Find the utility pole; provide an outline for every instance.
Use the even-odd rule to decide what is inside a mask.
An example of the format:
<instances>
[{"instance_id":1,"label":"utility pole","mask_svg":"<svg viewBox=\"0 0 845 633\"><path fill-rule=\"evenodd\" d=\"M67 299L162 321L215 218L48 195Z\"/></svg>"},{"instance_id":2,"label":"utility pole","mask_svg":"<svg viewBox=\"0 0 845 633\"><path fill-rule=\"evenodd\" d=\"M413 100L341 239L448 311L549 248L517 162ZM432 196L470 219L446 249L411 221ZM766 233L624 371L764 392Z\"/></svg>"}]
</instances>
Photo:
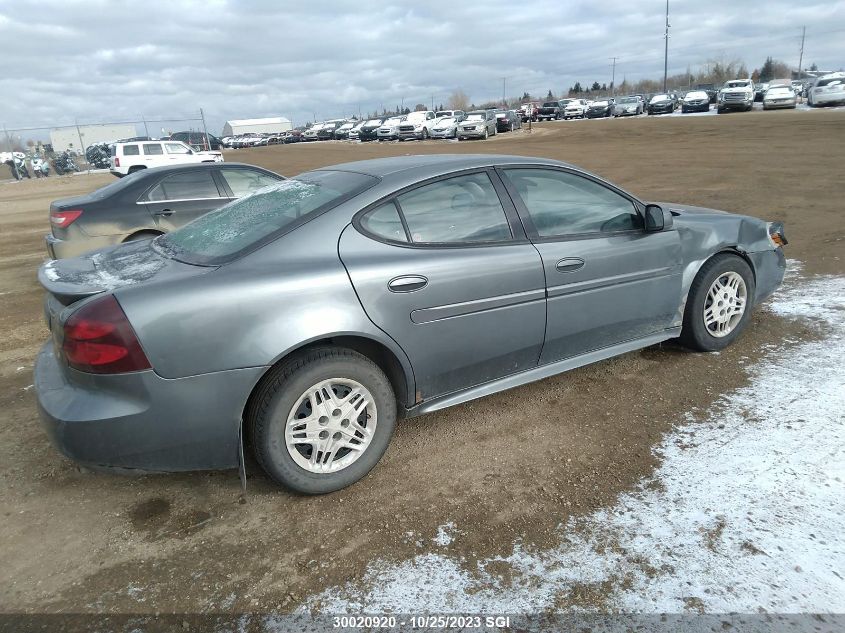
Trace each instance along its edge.
<instances>
[{"instance_id":1,"label":"utility pole","mask_svg":"<svg viewBox=\"0 0 845 633\"><path fill-rule=\"evenodd\" d=\"M665 45L664 64L664 68L663 91L666 92L667 88L668 66L668 48L669 30L670 26L669 21L669 0L666 0L666 9L665 32Z\"/></svg>"},{"instance_id":2,"label":"utility pole","mask_svg":"<svg viewBox=\"0 0 845 633\"><path fill-rule=\"evenodd\" d=\"M503 106L507 106L506 95L506 83L507 77L502 77L503 83L503 97L502 102Z\"/></svg>"},{"instance_id":3,"label":"utility pole","mask_svg":"<svg viewBox=\"0 0 845 633\"><path fill-rule=\"evenodd\" d=\"M145 135L149 138L149 133L146 120L144 115L142 115L142 119L144 126L145 131Z\"/></svg>"},{"instance_id":4,"label":"utility pole","mask_svg":"<svg viewBox=\"0 0 845 633\"><path fill-rule=\"evenodd\" d=\"M203 126L204 135L205 139L205 149L210 150L211 148L209 136L207 131L206 122L204 117L204 113L202 108L200 108L200 114Z\"/></svg>"},{"instance_id":5,"label":"utility pole","mask_svg":"<svg viewBox=\"0 0 845 633\"><path fill-rule=\"evenodd\" d=\"M612 57L612 70L611 93L611 97L615 96L615 69L617 57Z\"/></svg>"},{"instance_id":6,"label":"utility pole","mask_svg":"<svg viewBox=\"0 0 845 633\"><path fill-rule=\"evenodd\" d=\"M434 111L434 95L432 92L431 99L431 110Z\"/></svg>"},{"instance_id":7,"label":"utility pole","mask_svg":"<svg viewBox=\"0 0 845 633\"><path fill-rule=\"evenodd\" d=\"M800 80L802 77L802 68L804 49L806 30L806 25L802 29L801 47L800 52L798 71L798 79Z\"/></svg>"}]
</instances>

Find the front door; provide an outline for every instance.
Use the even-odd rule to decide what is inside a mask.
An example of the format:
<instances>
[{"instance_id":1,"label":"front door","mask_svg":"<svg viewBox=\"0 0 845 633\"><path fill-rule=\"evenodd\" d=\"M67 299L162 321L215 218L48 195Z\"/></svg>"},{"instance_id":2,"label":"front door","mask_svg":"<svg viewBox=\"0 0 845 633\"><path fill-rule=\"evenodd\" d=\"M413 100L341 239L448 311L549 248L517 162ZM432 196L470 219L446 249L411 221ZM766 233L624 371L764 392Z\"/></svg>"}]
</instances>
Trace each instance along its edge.
<instances>
[{"instance_id":1,"label":"front door","mask_svg":"<svg viewBox=\"0 0 845 633\"><path fill-rule=\"evenodd\" d=\"M417 387L416 401L459 390L537 366L545 325L545 291L542 264L536 249L526 240L508 200L507 214L489 174L483 171L434 181L411 190L368 211L341 234L339 253L362 304L371 320L402 347L412 363Z\"/></svg>"},{"instance_id":2,"label":"front door","mask_svg":"<svg viewBox=\"0 0 845 633\"><path fill-rule=\"evenodd\" d=\"M501 170L533 242L542 257L547 286L547 329L540 363L544 364L661 332L670 326L680 304L682 263L678 231L646 232L637 204L625 194L597 180L562 169L513 167Z\"/></svg>"},{"instance_id":3,"label":"front door","mask_svg":"<svg viewBox=\"0 0 845 633\"><path fill-rule=\"evenodd\" d=\"M229 202L229 198L220 190L215 182L210 168L191 168L165 177L147 193L143 202L153 219L157 228L163 232L168 232L184 225L202 215Z\"/></svg>"}]
</instances>

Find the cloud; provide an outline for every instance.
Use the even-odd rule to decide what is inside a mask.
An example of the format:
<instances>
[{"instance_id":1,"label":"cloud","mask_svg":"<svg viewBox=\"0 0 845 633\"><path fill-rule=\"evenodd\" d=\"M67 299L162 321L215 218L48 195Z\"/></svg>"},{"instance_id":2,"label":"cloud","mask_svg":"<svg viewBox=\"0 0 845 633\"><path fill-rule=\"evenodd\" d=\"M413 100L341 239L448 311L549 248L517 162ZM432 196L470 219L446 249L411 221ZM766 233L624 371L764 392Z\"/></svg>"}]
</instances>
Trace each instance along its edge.
<instances>
[{"instance_id":1,"label":"cloud","mask_svg":"<svg viewBox=\"0 0 845 633\"><path fill-rule=\"evenodd\" d=\"M73 1L25 3L0 0L0 36L5 53L0 59L0 94L4 95L3 119L8 128L162 117L194 117L204 107L212 131L218 131L226 119L281 115L300 123L313 117L328 118L405 105L446 103L449 93L460 86L477 103L502 96L503 80L509 96L558 92L575 83L610 82L611 57L617 57L616 80L662 76L665 3L661 0L584 2L489 0L484 2L367 4L345 0L330 0L318 3L156 1L144 3ZM801 26L808 26L804 63L839 69L845 59L845 20L845 1L772 1L754 8L730 0L671 0L670 74L699 66L709 59L743 59L750 68L759 67L768 55L797 66Z\"/></svg>"}]
</instances>

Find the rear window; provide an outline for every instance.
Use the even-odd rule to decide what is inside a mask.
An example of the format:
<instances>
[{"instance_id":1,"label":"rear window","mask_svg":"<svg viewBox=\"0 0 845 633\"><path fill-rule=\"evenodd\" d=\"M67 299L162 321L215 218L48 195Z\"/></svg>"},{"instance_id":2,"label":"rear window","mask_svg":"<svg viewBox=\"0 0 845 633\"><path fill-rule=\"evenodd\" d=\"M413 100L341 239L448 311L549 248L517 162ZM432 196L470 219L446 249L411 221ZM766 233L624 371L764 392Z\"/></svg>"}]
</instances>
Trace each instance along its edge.
<instances>
[{"instance_id":1,"label":"rear window","mask_svg":"<svg viewBox=\"0 0 845 633\"><path fill-rule=\"evenodd\" d=\"M559 106L559 103L555 102L545 102L542 107L555 107Z\"/></svg>"},{"instance_id":2,"label":"rear window","mask_svg":"<svg viewBox=\"0 0 845 633\"><path fill-rule=\"evenodd\" d=\"M845 78L828 78L826 79L822 79L818 80L816 86L819 87L830 85L840 84L845 83Z\"/></svg>"},{"instance_id":3,"label":"rear window","mask_svg":"<svg viewBox=\"0 0 845 633\"><path fill-rule=\"evenodd\" d=\"M270 185L207 214L184 226L155 240L156 247L166 255L188 263L200 265L217 265L230 261L271 241L333 207L376 184L379 179L362 174L327 170L307 172L296 177Z\"/></svg>"}]
</instances>

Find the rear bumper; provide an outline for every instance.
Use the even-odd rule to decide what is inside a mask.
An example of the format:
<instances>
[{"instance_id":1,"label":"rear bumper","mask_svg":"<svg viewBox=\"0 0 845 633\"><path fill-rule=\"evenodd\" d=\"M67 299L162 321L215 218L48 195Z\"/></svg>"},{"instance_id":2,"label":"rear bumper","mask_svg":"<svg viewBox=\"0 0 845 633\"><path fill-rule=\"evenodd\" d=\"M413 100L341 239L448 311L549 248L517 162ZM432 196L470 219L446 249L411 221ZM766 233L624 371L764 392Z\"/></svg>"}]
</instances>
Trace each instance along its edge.
<instances>
[{"instance_id":1,"label":"rear bumper","mask_svg":"<svg viewBox=\"0 0 845 633\"><path fill-rule=\"evenodd\" d=\"M54 446L72 460L91 467L159 471L176 471L232 468L238 466L238 435L242 411L249 393L262 372L262 368L241 369L176 379L163 379L153 371L104 376L88 374L70 369L57 359L49 341L41 348L36 361L34 379L41 422Z\"/></svg>"},{"instance_id":2,"label":"rear bumper","mask_svg":"<svg viewBox=\"0 0 845 633\"><path fill-rule=\"evenodd\" d=\"M102 248L120 243L123 236L118 235L114 236L86 236L73 240L62 240L53 236L52 234L47 234L44 239L47 252L51 259L61 259L74 257Z\"/></svg>"},{"instance_id":3,"label":"rear bumper","mask_svg":"<svg viewBox=\"0 0 845 633\"><path fill-rule=\"evenodd\" d=\"M786 268L786 259L782 248L747 254L753 263L756 280L755 303L759 303L769 297L782 284Z\"/></svg>"}]
</instances>

